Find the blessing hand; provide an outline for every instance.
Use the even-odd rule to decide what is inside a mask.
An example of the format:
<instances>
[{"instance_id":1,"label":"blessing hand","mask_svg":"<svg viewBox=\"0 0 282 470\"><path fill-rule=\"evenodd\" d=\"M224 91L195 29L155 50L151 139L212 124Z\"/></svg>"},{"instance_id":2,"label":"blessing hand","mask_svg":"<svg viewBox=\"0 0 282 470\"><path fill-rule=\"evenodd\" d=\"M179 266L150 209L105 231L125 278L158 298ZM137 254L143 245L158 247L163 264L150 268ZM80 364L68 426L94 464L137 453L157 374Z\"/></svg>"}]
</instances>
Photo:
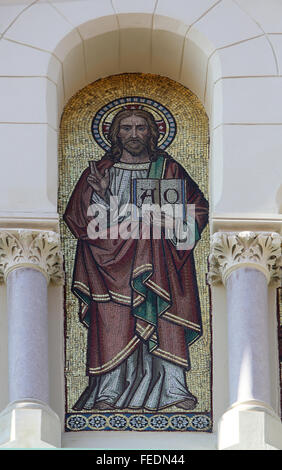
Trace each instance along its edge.
<instances>
[{"instance_id":1,"label":"blessing hand","mask_svg":"<svg viewBox=\"0 0 282 470\"><path fill-rule=\"evenodd\" d=\"M110 179L109 171L110 170L106 169L104 175L97 170L96 162L92 161L90 167L91 171L87 179L88 184L89 184L100 197L105 198L105 196L106 192L109 187Z\"/></svg>"}]
</instances>

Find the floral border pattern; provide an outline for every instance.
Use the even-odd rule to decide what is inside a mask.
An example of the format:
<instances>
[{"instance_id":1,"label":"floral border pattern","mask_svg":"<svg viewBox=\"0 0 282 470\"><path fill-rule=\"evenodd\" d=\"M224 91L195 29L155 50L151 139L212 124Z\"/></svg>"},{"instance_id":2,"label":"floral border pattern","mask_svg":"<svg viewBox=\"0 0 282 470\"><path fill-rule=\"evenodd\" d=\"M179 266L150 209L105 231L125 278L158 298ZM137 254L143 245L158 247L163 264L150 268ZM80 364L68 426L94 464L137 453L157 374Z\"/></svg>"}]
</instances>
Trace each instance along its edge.
<instances>
[{"instance_id":1,"label":"floral border pattern","mask_svg":"<svg viewBox=\"0 0 282 470\"><path fill-rule=\"evenodd\" d=\"M169 414L153 414L147 413L143 414L121 413L116 414L112 413L106 413L102 414L94 413L68 413L66 416L66 432L83 431L111 431L115 430L130 431L193 431L212 432L212 420L209 413L205 414L201 413L177 414L173 413Z\"/></svg>"}]
</instances>

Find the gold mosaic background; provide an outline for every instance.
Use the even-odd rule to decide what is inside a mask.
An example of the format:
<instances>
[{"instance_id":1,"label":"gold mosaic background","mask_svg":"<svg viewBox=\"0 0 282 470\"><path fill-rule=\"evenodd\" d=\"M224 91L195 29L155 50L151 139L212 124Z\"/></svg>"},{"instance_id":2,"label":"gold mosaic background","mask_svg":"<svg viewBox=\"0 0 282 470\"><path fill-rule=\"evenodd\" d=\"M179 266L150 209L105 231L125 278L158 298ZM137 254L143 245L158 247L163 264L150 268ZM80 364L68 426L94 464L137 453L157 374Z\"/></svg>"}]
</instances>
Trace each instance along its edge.
<instances>
[{"instance_id":1,"label":"gold mosaic background","mask_svg":"<svg viewBox=\"0 0 282 470\"><path fill-rule=\"evenodd\" d=\"M70 196L82 172L87 166L90 159L99 160L105 152L94 141L91 130L91 124L94 116L98 110L113 100L125 96L143 96L160 102L173 114L177 125L177 136L166 151L182 165L197 183L207 199L209 195L208 180L209 133L207 116L202 105L196 96L181 85L167 78L149 74L122 74L99 80L84 88L71 98L62 115L59 151L59 215L63 214ZM78 320L78 302L70 291L76 244L76 240L61 219L61 233L65 262L66 279L65 296L65 370L66 392L66 413L73 412L72 407L89 382L85 375L87 330ZM209 250L209 228L205 227L202 238L195 250L195 257L202 313L203 329L203 336L191 346L191 356L192 368L187 374L187 381L190 391L198 397L198 404L194 412L211 412L211 335L209 290L206 283L207 261ZM180 411L172 406L167 412Z\"/></svg>"}]
</instances>

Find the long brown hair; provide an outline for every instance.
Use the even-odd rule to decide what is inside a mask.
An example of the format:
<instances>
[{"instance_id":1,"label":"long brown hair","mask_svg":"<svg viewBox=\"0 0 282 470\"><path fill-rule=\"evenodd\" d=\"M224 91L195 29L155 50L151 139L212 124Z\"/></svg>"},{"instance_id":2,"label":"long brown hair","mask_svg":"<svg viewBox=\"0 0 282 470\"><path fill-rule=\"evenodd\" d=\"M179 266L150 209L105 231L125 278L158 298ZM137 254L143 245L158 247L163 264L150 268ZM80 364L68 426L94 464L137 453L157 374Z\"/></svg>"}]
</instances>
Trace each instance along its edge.
<instances>
[{"instance_id":1,"label":"long brown hair","mask_svg":"<svg viewBox=\"0 0 282 470\"><path fill-rule=\"evenodd\" d=\"M134 115L144 118L148 124L150 132L150 136L148 144L148 149L150 160L153 161L157 160L158 156L162 154L167 157L167 153L161 150L157 147L159 136L159 130L154 118L152 114L146 110L138 109L132 109L130 110L122 110L117 113L113 119L109 131L108 138L111 143L111 148L104 156L104 158L109 158L116 162L120 160L122 153L123 148L118 136L120 128L120 124L121 120Z\"/></svg>"}]
</instances>

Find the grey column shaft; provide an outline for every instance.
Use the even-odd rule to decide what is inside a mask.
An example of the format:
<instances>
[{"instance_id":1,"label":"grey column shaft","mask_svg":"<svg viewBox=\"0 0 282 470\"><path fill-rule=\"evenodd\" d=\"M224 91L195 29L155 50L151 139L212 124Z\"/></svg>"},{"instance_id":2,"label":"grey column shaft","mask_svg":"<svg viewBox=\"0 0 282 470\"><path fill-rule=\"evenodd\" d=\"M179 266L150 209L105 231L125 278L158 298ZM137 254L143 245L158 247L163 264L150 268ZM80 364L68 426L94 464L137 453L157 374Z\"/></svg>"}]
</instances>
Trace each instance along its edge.
<instances>
[{"instance_id":1,"label":"grey column shaft","mask_svg":"<svg viewBox=\"0 0 282 470\"><path fill-rule=\"evenodd\" d=\"M252 400L257 400L270 404L271 399L270 390L268 323L268 291L267 280L263 273L255 269L247 268L239 268L228 277L226 282L228 311L229 359L229 370L230 404Z\"/></svg>"},{"instance_id":2,"label":"grey column shaft","mask_svg":"<svg viewBox=\"0 0 282 470\"><path fill-rule=\"evenodd\" d=\"M27 398L37 399L49 403L48 377L48 318L47 295L47 281L44 275L40 271L30 268L19 268L10 272L7 278L8 327L9 342L9 392L11 401L19 400L23 400Z\"/></svg>"}]
</instances>

